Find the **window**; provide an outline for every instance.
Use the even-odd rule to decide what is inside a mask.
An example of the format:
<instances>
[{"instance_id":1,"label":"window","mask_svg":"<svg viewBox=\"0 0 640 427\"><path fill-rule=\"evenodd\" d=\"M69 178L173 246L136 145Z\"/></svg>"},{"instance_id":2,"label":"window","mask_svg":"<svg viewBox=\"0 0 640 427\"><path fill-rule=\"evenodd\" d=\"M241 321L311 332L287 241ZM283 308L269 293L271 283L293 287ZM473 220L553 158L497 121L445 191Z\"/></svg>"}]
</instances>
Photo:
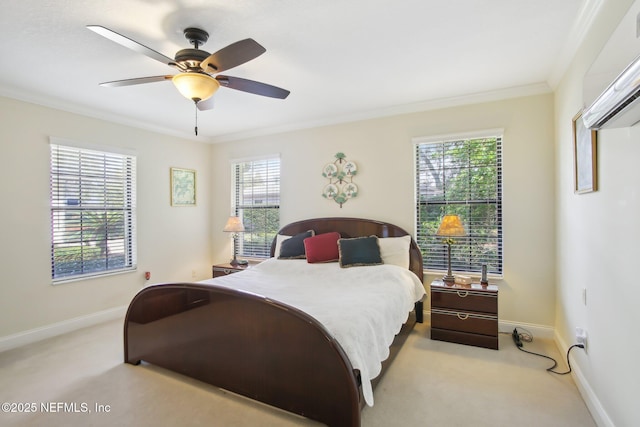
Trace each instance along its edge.
<instances>
[{"instance_id":1,"label":"window","mask_svg":"<svg viewBox=\"0 0 640 427\"><path fill-rule=\"evenodd\" d=\"M51 147L50 203L52 232L51 248L52 278L55 282L135 269L136 265L136 241L135 234L136 200L135 192L136 156L93 150L70 145L59 145L52 140Z\"/></svg>"},{"instance_id":2,"label":"window","mask_svg":"<svg viewBox=\"0 0 640 427\"><path fill-rule=\"evenodd\" d=\"M479 273L483 265L487 265L488 274L502 275L503 270L502 225L502 141L501 130L461 138L415 139L416 179L416 222L417 242L423 253L425 270L447 271L447 247L436 235L440 220L444 214L458 214L462 220L466 233L465 237L457 238L451 248L452 271L460 272Z\"/></svg>"},{"instance_id":3,"label":"window","mask_svg":"<svg viewBox=\"0 0 640 427\"><path fill-rule=\"evenodd\" d=\"M232 166L233 199L232 204L233 213L242 219L245 229L245 233L240 233L237 247L238 255L248 257L266 258L270 256L271 244L279 229L280 179L280 159L276 157L257 160L234 162Z\"/></svg>"}]
</instances>

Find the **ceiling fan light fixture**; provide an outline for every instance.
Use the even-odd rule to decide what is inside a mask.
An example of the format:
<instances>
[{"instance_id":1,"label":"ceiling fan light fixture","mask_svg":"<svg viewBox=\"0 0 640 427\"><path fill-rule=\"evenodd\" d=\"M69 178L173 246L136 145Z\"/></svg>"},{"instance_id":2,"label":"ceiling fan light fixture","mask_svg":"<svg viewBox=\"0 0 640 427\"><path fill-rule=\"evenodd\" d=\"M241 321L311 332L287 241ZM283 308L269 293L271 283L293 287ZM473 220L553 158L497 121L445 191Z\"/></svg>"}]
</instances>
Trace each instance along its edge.
<instances>
[{"instance_id":1,"label":"ceiling fan light fixture","mask_svg":"<svg viewBox=\"0 0 640 427\"><path fill-rule=\"evenodd\" d=\"M203 101L209 98L217 91L220 86L219 82L214 78L206 74L195 72L186 72L184 73L176 74L172 79L173 84L184 97L195 102Z\"/></svg>"}]
</instances>

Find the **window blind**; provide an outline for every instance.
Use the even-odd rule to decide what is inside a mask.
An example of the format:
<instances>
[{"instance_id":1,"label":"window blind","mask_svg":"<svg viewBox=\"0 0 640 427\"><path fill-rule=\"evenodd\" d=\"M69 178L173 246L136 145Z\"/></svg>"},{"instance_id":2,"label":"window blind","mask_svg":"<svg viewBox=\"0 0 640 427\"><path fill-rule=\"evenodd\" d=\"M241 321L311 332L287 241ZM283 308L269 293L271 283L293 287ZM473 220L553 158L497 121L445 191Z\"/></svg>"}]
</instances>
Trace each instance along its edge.
<instances>
[{"instance_id":1,"label":"window blind","mask_svg":"<svg viewBox=\"0 0 640 427\"><path fill-rule=\"evenodd\" d=\"M54 282L136 268L136 234L135 230L136 214L136 156L113 153L51 143L50 181L51 237L51 274Z\"/></svg>"},{"instance_id":2,"label":"window blind","mask_svg":"<svg viewBox=\"0 0 640 427\"><path fill-rule=\"evenodd\" d=\"M270 256L271 243L279 229L280 181L280 159L276 157L264 159L238 162L232 165L233 180L234 185L233 192L233 206L234 214L241 217L246 232L239 234L239 244L235 245L239 256L265 258Z\"/></svg>"},{"instance_id":3,"label":"window blind","mask_svg":"<svg viewBox=\"0 0 640 427\"><path fill-rule=\"evenodd\" d=\"M480 273L482 265L487 265L488 273L502 276L503 268L502 188L502 136L482 136L415 144L416 172L416 218L417 242L422 251L426 270L447 271L447 247L436 233L442 216L446 214L458 214L462 220L466 233L464 237L457 238L451 248L452 272Z\"/></svg>"}]
</instances>

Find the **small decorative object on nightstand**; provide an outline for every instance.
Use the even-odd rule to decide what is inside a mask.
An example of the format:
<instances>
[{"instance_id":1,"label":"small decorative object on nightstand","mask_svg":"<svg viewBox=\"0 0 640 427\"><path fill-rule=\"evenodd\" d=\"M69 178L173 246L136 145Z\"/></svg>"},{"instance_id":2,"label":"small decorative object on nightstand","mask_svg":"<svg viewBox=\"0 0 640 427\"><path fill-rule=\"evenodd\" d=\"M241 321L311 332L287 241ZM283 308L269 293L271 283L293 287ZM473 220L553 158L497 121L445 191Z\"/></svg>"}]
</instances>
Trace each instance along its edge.
<instances>
[{"instance_id":1,"label":"small decorative object on nightstand","mask_svg":"<svg viewBox=\"0 0 640 427\"><path fill-rule=\"evenodd\" d=\"M448 284L452 284L456 281L452 274L451 263L451 245L456 241L452 238L466 235L460 217L457 215L448 214L443 216L436 234L437 236L444 237L443 242L447 245L448 255L448 260L447 264L448 268L447 274L443 277L443 281Z\"/></svg>"},{"instance_id":2,"label":"small decorative object on nightstand","mask_svg":"<svg viewBox=\"0 0 640 427\"><path fill-rule=\"evenodd\" d=\"M240 272L245 270L251 266L250 264L236 265L232 265L230 262L225 264L217 264L212 266L212 277L214 278L224 276L235 273Z\"/></svg>"},{"instance_id":3,"label":"small decorative object on nightstand","mask_svg":"<svg viewBox=\"0 0 640 427\"><path fill-rule=\"evenodd\" d=\"M249 261L243 260L238 260L236 256L237 252L237 243L238 233L246 231L240 218L236 216L230 216L227 221L223 230L224 232L228 232L232 233L233 243L233 258L230 263L230 264L234 266L243 265L247 265Z\"/></svg>"},{"instance_id":4,"label":"small decorative object on nightstand","mask_svg":"<svg viewBox=\"0 0 640 427\"><path fill-rule=\"evenodd\" d=\"M440 280L434 280L431 284L431 339L477 346L498 350L498 286L489 284L483 285L477 283L467 284L448 284Z\"/></svg>"},{"instance_id":5,"label":"small decorative object on nightstand","mask_svg":"<svg viewBox=\"0 0 640 427\"><path fill-rule=\"evenodd\" d=\"M482 265L482 272L480 284L483 286L488 286L487 273L487 265Z\"/></svg>"}]
</instances>

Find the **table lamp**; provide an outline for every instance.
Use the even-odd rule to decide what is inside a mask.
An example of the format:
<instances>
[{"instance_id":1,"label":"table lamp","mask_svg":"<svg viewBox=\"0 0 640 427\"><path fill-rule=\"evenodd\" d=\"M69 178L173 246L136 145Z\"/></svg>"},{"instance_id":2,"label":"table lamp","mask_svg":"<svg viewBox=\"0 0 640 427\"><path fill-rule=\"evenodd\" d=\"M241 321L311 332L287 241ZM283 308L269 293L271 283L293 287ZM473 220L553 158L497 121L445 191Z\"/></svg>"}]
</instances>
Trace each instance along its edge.
<instances>
[{"instance_id":1,"label":"table lamp","mask_svg":"<svg viewBox=\"0 0 640 427\"><path fill-rule=\"evenodd\" d=\"M448 214L443 216L436 235L444 238L443 243L447 244L448 254L448 263L447 261L448 269L447 274L443 277L443 281L448 284L453 284L455 281L451 268L451 245L456 242L452 237L460 237L465 235L465 231L460 218L458 215Z\"/></svg>"},{"instance_id":2,"label":"table lamp","mask_svg":"<svg viewBox=\"0 0 640 427\"><path fill-rule=\"evenodd\" d=\"M235 266L240 265L245 265L249 262L245 260L238 260L236 256L237 251L236 245L238 233L246 231L240 218L236 216L230 216L227 221L223 229L224 232L228 232L232 233L233 243L233 258L230 262L230 264Z\"/></svg>"}]
</instances>

